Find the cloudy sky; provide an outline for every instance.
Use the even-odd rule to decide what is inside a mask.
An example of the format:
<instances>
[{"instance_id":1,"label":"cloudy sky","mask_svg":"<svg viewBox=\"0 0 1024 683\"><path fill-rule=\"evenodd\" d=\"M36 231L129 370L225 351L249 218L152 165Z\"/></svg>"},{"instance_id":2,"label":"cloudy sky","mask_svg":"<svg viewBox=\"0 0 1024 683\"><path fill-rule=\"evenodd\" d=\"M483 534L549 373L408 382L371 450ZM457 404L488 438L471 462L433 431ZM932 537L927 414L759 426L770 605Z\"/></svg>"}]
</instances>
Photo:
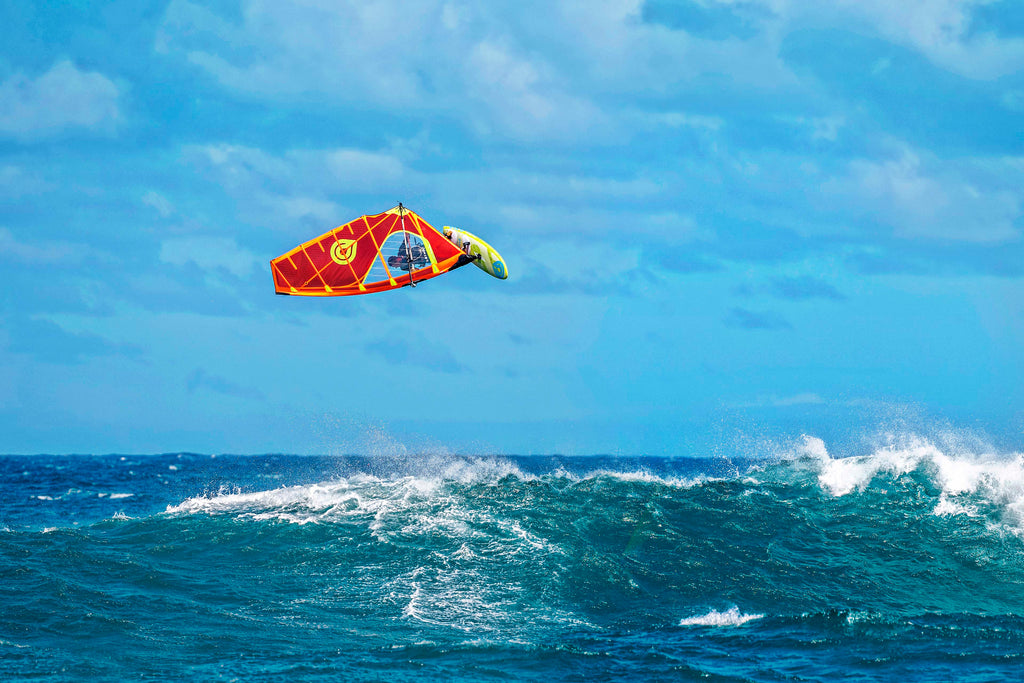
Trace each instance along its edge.
<instances>
[{"instance_id":1,"label":"cloudy sky","mask_svg":"<svg viewBox=\"0 0 1024 683\"><path fill-rule=\"evenodd\" d=\"M405 452L722 454L768 438L870 431L910 419L1022 441L1024 396L1024 5L1014 0L834 0L610 0L472 3L299 1L39 3L17 0L0 6L0 248L5 283L0 291L0 451L10 453L197 452ZM433 224L459 226L485 237L505 256L512 277L501 282L469 267L410 290L350 298L276 297L268 260L354 216L387 210L400 200Z\"/></svg>"}]
</instances>

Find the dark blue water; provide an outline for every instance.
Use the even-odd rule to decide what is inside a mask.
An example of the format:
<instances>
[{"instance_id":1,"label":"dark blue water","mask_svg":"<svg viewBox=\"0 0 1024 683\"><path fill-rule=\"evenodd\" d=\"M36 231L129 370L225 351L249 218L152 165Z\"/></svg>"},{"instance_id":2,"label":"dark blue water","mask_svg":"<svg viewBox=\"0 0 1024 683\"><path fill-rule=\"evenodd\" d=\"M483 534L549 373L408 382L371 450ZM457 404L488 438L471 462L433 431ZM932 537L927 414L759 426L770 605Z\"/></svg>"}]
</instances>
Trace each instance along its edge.
<instances>
[{"instance_id":1,"label":"dark blue water","mask_svg":"<svg viewBox=\"0 0 1024 683\"><path fill-rule=\"evenodd\" d=\"M950 453L915 439L846 459L830 458L817 440L807 440L786 457L768 461L679 459L423 457L373 459L270 456L45 456L0 458L0 680L64 680L622 680L1005 680L1024 673L1024 459L1014 454Z\"/></svg>"}]
</instances>

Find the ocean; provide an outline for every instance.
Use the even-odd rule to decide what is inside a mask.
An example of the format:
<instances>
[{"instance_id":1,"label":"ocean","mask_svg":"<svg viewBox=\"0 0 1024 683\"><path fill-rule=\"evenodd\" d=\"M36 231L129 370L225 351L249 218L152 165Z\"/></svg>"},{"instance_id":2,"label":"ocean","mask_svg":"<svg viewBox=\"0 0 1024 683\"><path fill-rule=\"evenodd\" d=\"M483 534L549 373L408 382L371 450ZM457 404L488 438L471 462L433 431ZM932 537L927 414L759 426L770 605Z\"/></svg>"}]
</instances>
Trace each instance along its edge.
<instances>
[{"instance_id":1,"label":"ocean","mask_svg":"<svg viewBox=\"0 0 1024 683\"><path fill-rule=\"evenodd\" d=\"M0 456L0 680L405 681L439 680L656 681L1008 680L1024 676L1024 455L891 435L859 453L838 458L819 439L803 437L769 455L696 458L417 456L353 457L198 455Z\"/></svg>"}]
</instances>

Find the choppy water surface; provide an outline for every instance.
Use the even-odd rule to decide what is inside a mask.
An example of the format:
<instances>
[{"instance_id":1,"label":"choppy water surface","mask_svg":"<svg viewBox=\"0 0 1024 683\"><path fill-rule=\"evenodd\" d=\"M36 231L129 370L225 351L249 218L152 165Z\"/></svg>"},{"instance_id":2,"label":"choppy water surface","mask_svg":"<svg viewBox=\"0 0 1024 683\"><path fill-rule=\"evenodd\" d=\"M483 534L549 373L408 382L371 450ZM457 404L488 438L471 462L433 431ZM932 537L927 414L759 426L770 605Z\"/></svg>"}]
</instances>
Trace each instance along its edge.
<instances>
[{"instance_id":1,"label":"choppy water surface","mask_svg":"<svg viewBox=\"0 0 1024 683\"><path fill-rule=\"evenodd\" d=\"M123 679L263 680L604 679L830 680L837 678L984 681L1016 677L1024 668L1024 455L957 451L912 438L898 440L850 458L831 458L822 442L807 437L782 457L764 460L437 457L391 459L266 456L45 456L0 458L0 678L34 680Z\"/></svg>"}]
</instances>

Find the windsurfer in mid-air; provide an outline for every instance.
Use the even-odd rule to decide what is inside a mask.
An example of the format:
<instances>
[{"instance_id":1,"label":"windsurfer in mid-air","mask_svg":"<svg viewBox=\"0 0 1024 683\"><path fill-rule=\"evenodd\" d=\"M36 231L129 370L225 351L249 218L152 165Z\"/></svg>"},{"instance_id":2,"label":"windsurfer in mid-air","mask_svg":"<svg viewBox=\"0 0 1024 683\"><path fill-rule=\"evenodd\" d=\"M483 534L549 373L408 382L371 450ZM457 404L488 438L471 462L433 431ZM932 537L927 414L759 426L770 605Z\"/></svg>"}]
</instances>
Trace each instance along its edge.
<instances>
[{"instance_id":1,"label":"windsurfer in mid-air","mask_svg":"<svg viewBox=\"0 0 1024 683\"><path fill-rule=\"evenodd\" d=\"M388 266L407 271L416 268L424 267L428 262L428 258L426 250L424 246L419 244L413 245L409 245L406 241L402 241L398 249L396 255L388 258Z\"/></svg>"},{"instance_id":2,"label":"windsurfer in mid-air","mask_svg":"<svg viewBox=\"0 0 1024 683\"><path fill-rule=\"evenodd\" d=\"M481 254L472 254L470 248L472 244L468 241L460 241L451 228L446 227L443 231L443 235L458 248L463 251L470 260L476 260L481 258Z\"/></svg>"},{"instance_id":3,"label":"windsurfer in mid-air","mask_svg":"<svg viewBox=\"0 0 1024 683\"><path fill-rule=\"evenodd\" d=\"M361 216L301 244L271 261L275 293L283 295L312 296L352 296L415 287L420 283L471 263L498 279L508 279L508 273L499 254L483 240L467 232L446 226L443 233L400 204L389 211Z\"/></svg>"}]
</instances>

